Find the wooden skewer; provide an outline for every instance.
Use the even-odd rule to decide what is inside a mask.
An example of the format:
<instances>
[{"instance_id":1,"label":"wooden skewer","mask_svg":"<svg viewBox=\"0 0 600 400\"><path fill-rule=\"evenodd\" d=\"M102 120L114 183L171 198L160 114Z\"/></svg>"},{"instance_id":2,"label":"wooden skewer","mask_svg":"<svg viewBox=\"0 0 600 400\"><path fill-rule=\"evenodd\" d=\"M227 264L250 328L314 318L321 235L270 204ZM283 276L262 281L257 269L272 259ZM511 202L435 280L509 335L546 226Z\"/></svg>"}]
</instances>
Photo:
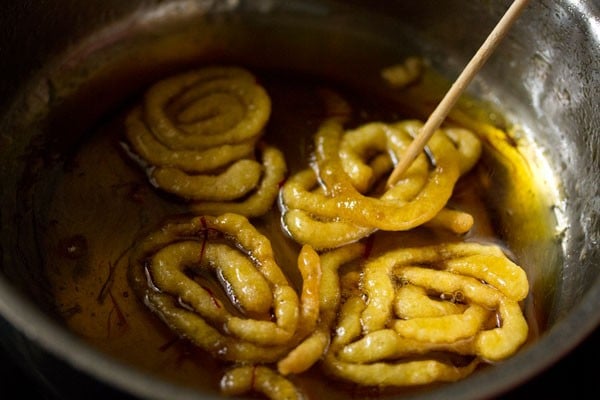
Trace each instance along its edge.
<instances>
[{"instance_id":1,"label":"wooden skewer","mask_svg":"<svg viewBox=\"0 0 600 400\"><path fill-rule=\"evenodd\" d=\"M462 93L479 70L487 60L499 43L504 37L513 23L527 4L529 0L515 0L476 53L464 69L446 94L427 120L417 136L411 143L402 157L388 178L387 185L389 187L393 186L418 155L422 152L426 144L432 135L440 126L443 121Z\"/></svg>"}]
</instances>

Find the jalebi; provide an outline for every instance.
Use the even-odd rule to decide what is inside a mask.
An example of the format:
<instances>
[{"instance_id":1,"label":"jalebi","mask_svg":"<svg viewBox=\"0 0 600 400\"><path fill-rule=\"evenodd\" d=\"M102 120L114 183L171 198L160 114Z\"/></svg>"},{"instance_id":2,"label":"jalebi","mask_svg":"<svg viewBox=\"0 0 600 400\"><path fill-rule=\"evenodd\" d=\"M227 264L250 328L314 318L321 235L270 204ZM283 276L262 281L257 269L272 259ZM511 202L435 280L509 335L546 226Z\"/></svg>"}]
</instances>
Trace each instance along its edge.
<instances>
[{"instance_id":1,"label":"jalebi","mask_svg":"<svg viewBox=\"0 0 600 400\"><path fill-rule=\"evenodd\" d=\"M268 239L261 234L242 215L226 214L219 217L199 216L187 220L170 222L140 241L131 258L130 280L137 295L177 333L187 338L218 358L235 361L272 362L278 360L307 335L305 331L316 324L318 313L320 274L319 257L307 246L299 255L299 267L305 278L300 298L278 266ZM209 281L223 282L222 290L231 304L226 304L215 294Z\"/></svg>"},{"instance_id":2,"label":"jalebi","mask_svg":"<svg viewBox=\"0 0 600 400\"><path fill-rule=\"evenodd\" d=\"M264 144L259 146L262 162L255 159L255 152L271 112L271 103L268 94L251 73L244 69L236 67L206 67L162 80L152 86L145 94L142 104L134 108L126 118L126 134L131 151L144 165L151 181L156 187L180 197L189 202L193 210L199 209L198 213L222 213L223 207L215 207L214 203L223 202L233 206L237 213L248 216L262 215L271 207L277 195L278 186L286 174L285 160L279 151Z\"/></svg>"},{"instance_id":3,"label":"jalebi","mask_svg":"<svg viewBox=\"0 0 600 400\"><path fill-rule=\"evenodd\" d=\"M393 124L375 123L366 124L356 129L344 132L340 122L331 119L324 122L315 137L315 162L313 166L290 177L283 186L280 195L283 227L290 236L299 242L309 244L318 249L332 248L356 241L378 230L403 231L422 225L441 226L458 233L463 233L469 230L473 223L472 217L466 213L450 209L446 206L458 178L470 170L480 156L481 144L474 134L465 130L451 129L436 131L428 145L435 164L432 172L429 168L430 163L424 154L419 156L396 185L378 195L369 195L382 176L391 170L394 160L398 159L422 125L420 121L410 120Z\"/></svg>"},{"instance_id":4,"label":"jalebi","mask_svg":"<svg viewBox=\"0 0 600 400\"><path fill-rule=\"evenodd\" d=\"M364 385L389 386L407 386L439 381L454 381L469 375L479 363L499 361L513 354L527 340L528 326L518 303L528 295L528 282L524 271L505 256L501 249L494 245L456 242L447 244L392 250L365 262L359 285L362 292L359 296L350 291L342 306L333 338L323 366L332 375ZM462 358L456 364L452 357L439 354L454 354Z\"/></svg>"}]
</instances>

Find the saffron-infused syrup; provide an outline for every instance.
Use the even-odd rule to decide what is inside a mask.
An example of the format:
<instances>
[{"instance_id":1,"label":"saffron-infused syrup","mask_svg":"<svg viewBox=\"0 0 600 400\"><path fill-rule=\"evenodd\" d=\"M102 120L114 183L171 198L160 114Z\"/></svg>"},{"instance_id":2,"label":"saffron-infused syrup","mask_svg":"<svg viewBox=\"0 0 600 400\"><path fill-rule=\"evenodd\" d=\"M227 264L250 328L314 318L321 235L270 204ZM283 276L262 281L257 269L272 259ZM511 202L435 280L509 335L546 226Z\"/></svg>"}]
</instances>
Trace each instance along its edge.
<instances>
[{"instance_id":1,"label":"saffron-infused syrup","mask_svg":"<svg viewBox=\"0 0 600 400\"><path fill-rule=\"evenodd\" d=\"M98 349L120 360L170 381L218 394L219 382L227 365L213 358L189 342L178 337L134 295L127 280L128 254L138 239L169 217L189 213L185 202L159 190L148 181L145 170L126 152L123 119L129 109L125 107L118 114L107 116L99 126L90 127L88 139L66 164L49 207L48 222L42 232L47 274L57 310L69 328ZM398 245L409 246L467 239L501 244L518 264L521 251L515 238L536 233L544 237L552 235L545 216L547 210L537 191L534 179L508 134L498 142L483 136L484 150L480 163L456 184L451 206L473 214L475 225L466 235L460 236L444 231L419 228L407 232L377 233L368 239L370 254L374 255ZM271 97L273 110L262 139L284 151L289 175L306 167L310 161L313 135L326 114L317 92L323 88L335 90L353 106L350 127L373 121L391 122L411 118L425 119L437 95L417 97L426 87L427 82L422 82L408 91L380 90L368 91L315 77L277 71L256 70L256 75ZM289 377L308 398L346 399L351 396L374 398L418 389L394 389L362 388L324 376L317 362L308 372ZM271 240L279 265L296 287L300 287L300 277L296 267L299 246L282 231L279 208L274 204L269 214L251 221ZM530 341L536 338L544 321L544 311L535 306L533 292L523 305L530 328ZM198 280L216 296L226 298L228 292L205 276L197 276ZM486 109L465 102L465 109L477 118L490 115ZM533 283L538 267L528 263L523 265ZM527 222L510 224L516 218L532 218ZM508 131L508 126L496 120L496 124ZM525 233L513 232L525 228Z\"/></svg>"}]
</instances>

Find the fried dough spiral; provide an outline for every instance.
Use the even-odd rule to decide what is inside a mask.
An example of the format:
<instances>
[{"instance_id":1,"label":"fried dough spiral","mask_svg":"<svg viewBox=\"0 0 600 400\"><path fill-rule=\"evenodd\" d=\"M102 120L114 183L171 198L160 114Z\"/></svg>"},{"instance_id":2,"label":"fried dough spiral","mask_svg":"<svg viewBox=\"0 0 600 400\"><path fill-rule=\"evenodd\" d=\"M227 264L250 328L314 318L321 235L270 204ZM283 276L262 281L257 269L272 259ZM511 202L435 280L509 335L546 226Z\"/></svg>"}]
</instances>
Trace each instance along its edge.
<instances>
[{"instance_id":1,"label":"fried dough spiral","mask_svg":"<svg viewBox=\"0 0 600 400\"><path fill-rule=\"evenodd\" d=\"M282 213L282 225L289 235L299 242L309 244L318 249L334 248L364 238L377 230L404 231L425 224L445 227L457 233L463 233L469 230L473 223L472 217L466 213L445 208L459 177L469 171L480 157L481 145L475 134L463 129L451 129L437 130L428 144L435 165L431 171L425 153L419 156L396 185L377 196L377 182L392 169L394 160L400 158L422 125L420 121L408 120L392 124L373 122L345 132L340 122L334 119L324 121L315 137L315 161L313 167L299 172L288 179L282 188L280 195L280 206Z\"/></svg>"},{"instance_id":2,"label":"fried dough spiral","mask_svg":"<svg viewBox=\"0 0 600 400\"><path fill-rule=\"evenodd\" d=\"M126 135L132 152L145 165L150 180L156 187L189 201L193 209L199 209L198 213L212 213L216 202L229 203L235 207L234 212L249 216L260 216L269 209L276 197L279 182L284 179L286 168L283 156L278 150L265 144L257 145L270 116L271 102L267 93L251 73L242 68L217 66L204 68L181 74L157 82L145 93L142 104L134 108L125 119ZM256 160L255 150L260 153L261 161ZM219 208L214 214L222 213L224 208Z\"/></svg>"},{"instance_id":3,"label":"fried dough spiral","mask_svg":"<svg viewBox=\"0 0 600 400\"><path fill-rule=\"evenodd\" d=\"M241 362L273 362L278 360L303 339L316 323L318 311L320 272L319 257L306 245L299 254L298 266L304 278L303 287L299 297L277 264L269 240L255 229L245 217L229 213L218 217L200 216L186 220L170 222L140 241L131 258L129 271L130 281L138 297L174 331L220 359ZM218 296L217 291L223 292L224 296Z\"/></svg>"},{"instance_id":4,"label":"fried dough spiral","mask_svg":"<svg viewBox=\"0 0 600 400\"><path fill-rule=\"evenodd\" d=\"M361 295L341 288L349 293L341 307L334 336L324 362L324 369L336 377L365 385L394 386L418 385L437 381L454 381L469 375L479 363L499 361L513 354L527 339L528 327L519 304L528 295L528 282L524 271L506 257L498 246L474 243L452 243L393 250L365 262L360 281Z\"/></svg>"}]
</instances>

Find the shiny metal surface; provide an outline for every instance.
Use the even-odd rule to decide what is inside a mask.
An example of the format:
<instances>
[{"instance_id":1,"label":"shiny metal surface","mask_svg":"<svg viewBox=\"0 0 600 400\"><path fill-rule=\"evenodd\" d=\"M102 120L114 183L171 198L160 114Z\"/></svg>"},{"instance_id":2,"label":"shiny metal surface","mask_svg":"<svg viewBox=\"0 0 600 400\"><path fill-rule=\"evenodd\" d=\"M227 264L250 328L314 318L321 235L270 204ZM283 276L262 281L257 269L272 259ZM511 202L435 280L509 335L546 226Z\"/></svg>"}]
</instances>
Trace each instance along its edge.
<instances>
[{"instance_id":1,"label":"shiny metal surface","mask_svg":"<svg viewBox=\"0 0 600 400\"><path fill-rule=\"evenodd\" d=\"M81 129L110 110L114 104L165 72L205 59L241 60L260 65L281 65L348 79L403 55L424 54L449 80L456 76L506 9L509 1L359 1L193 0L171 1L69 1L0 3L0 57L4 77L0 80L0 221L1 225L0 314L8 323L0 325L0 342L52 387L52 382L68 376L109 392L115 390L142 398L194 399L211 397L151 379L146 375L99 354L68 332L44 309L47 293L42 272L43 255L36 252L34 223L40 215L32 215L52 189L54 154L77 145ZM495 105L513 119L523 124L523 135L536 144L530 155L546 173L540 183L551 199L551 212L556 221L559 254L548 250L548 244L526 236L519 254L531 263L543 261L534 282L545 289L536 298L547 311L542 337L505 362L462 381L412 398L478 399L496 396L538 374L570 351L600 324L600 268L600 100L600 8L596 1L533 1L469 88L471 94ZM44 147L47 155L33 169L22 162L33 148ZM174 53L157 39L161 37L174 37L189 43ZM48 137L47 131L60 132L57 137Z\"/></svg>"}]
</instances>

